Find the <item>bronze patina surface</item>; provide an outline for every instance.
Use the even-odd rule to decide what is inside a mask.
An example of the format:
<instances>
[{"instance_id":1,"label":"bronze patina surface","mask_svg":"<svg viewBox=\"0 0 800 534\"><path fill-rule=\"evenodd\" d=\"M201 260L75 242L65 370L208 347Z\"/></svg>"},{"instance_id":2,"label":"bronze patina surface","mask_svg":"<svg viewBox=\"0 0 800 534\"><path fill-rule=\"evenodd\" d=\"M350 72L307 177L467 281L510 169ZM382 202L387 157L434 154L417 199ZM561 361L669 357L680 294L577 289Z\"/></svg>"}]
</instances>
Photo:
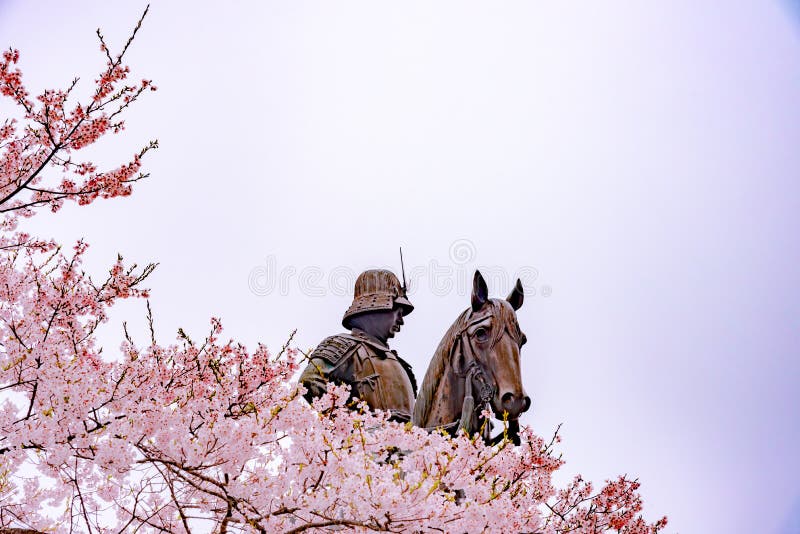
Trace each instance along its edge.
<instances>
[{"instance_id":1,"label":"bronze patina surface","mask_svg":"<svg viewBox=\"0 0 800 534\"><path fill-rule=\"evenodd\" d=\"M520 350L526 339L518 324L516 312L523 304L524 294L520 280L506 299L489 299L487 285L479 271L475 272L470 307L459 316L444 335L430 363L421 386L414 410L413 423L426 429L441 428L453 434L463 427L469 434L480 431L487 442L495 441L490 436L491 426L482 415L483 409L490 409L498 419L508 419L510 438L518 445L519 415L530 408L531 402L522 385L520 366Z\"/></svg>"},{"instance_id":2,"label":"bronze patina surface","mask_svg":"<svg viewBox=\"0 0 800 534\"><path fill-rule=\"evenodd\" d=\"M392 420L403 422L410 421L417 389L411 366L389 347L388 340L398 332L404 323L403 317L414 309L407 297L405 289L394 274L386 270L367 270L356 279L353 302L344 315L342 323L350 332L327 337L311 354L309 362L299 380L307 388L306 399L310 401L324 393L329 382L349 384L353 396L364 400L371 408L390 411Z\"/></svg>"},{"instance_id":3,"label":"bronze patina surface","mask_svg":"<svg viewBox=\"0 0 800 534\"><path fill-rule=\"evenodd\" d=\"M506 299L489 299L487 284L479 271L475 273L470 307L460 314L443 337L431 361L417 397L417 385L410 365L388 346L388 341L404 324L403 317L413 310L404 288L391 271L373 270L362 273L356 281L353 303L344 314L342 323L350 332L327 337L312 353L300 380L307 390L306 399L310 401L323 394L330 382L350 384L353 397L363 399L371 408L390 411L392 420L403 422L412 421L415 425L428 429L441 428L454 435L462 427L469 435L479 431L488 443L503 437L491 438L491 424L481 413L488 409L499 419L507 419L510 438L518 444L519 416L530 408L531 402L521 383L520 349L527 339L520 329L516 314L525 299L520 280Z\"/></svg>"}]
</instances>

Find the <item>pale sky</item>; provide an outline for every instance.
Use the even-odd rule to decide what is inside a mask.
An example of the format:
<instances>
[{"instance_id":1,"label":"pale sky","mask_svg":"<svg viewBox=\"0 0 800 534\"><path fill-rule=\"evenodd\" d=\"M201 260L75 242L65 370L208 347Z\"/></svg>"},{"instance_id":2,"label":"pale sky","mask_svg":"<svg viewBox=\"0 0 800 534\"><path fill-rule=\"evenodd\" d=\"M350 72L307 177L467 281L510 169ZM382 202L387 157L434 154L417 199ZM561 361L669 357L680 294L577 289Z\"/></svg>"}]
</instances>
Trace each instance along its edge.
<instances>
[{"instance_id":1,"label":"pale sky","mask_svg":"<svg viewBox=\"0 0 800 534\"><path fill-rule=\"evenodd\" d=\"M152 176L130 197L38 217L27 225L33 232L69 243L83 236L91 245L86 268L100 276L120 251L129 261L161 263L149 283L161 343L171 343L179 325L196 338L206 333L210 316L221 316L227 335L254 347L261 340L277 351L294 328L299 348L308 349L338 331L358 271L381 265L399 271L398 246L403 246L415 310L392 345L411 362L420 380L442 333L468 303L468 285L476 266L486 274L492 296L506 296L520 273L528 293L518 318L529 340L523 351L524 383L534 405L522 420L546 437L562 422L563 481L579 471L597 483L623 473L641 479L647 519L670 516L669 533L787 533L800 531L799 447L800 429L800 242L800 15L788 2L624 2L330 2L296 1L252 3L155 2L128 59L135 78L152 78L159 88L131 111L126 132L93 148L97 161L113 165L155 137L162 147L145 161ZM122 44L146 4L139 2L31 2L0 0L0 47L19 47L25 78L36 92L82 75L85 89L104 64L93 31L100 25L112 47ZM123 319L146 341L143 301L120 305L101 337L110 355L119 347Z\"/></svg>"}]
</instances>

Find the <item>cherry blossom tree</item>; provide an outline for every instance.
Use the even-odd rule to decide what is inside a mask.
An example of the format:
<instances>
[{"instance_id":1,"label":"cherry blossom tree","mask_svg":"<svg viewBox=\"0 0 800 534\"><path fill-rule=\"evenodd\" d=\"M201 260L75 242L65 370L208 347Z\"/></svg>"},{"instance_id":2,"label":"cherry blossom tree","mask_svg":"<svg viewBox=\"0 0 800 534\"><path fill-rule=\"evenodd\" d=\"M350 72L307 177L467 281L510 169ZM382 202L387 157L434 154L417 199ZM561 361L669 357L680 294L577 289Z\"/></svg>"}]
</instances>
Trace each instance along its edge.
<instances>
[{"instance_id":1,"label":"cherry blossom tree","mask_svg":"<svg viewBox=\"0 0 800 534\"><path fill-rule=\"evenodd\" d=\"M81 241L68 248L24 232L24 221L44 208L57 212L66 200L86 205L100 198L127 196L142 177L142 158L158 145L155 141L134 152L129 162L104 170L81 157L81 150L124 128L124 115L145 92L156 90L150 79L132 83L124 57L142 23L141 19L120 52L113 55L99 30L98 36L107 66L95 80L93 91L82 100L76 99L77 80L64 90L48 90L33 98L24 87L17 50L4 51L0 65L0 94L14 105L19 117L6 119L0 128L0 355L0 529L4 532L117 532L139 530L157 532L324 532L330 530L439 532L656 533L666 525L666 517L650 524L642 518L638 482L621 476L596 488L579 476L564 488L555 488L550 475L564 463L554 450L558 435L547 441L523 426L518 447L507 438L490 447L476 437L446 435L388 421L386 414L347 404L348 388L334 385L310 407L303 398L304 389L294 379L304 355L287 343L275 354L260 344L254 351L222 337L221 321L213 318L207 335L196 341L180 329L175 343L166 347L155 342L149 303L146 310L152 339L137 343L126 332L116 354L102 353L95 336L118 299L149 297L142 285L155 266L138 267L119 258L103 280L94 280L81 269L88 244Z\"/></svg>"}]
</instances>

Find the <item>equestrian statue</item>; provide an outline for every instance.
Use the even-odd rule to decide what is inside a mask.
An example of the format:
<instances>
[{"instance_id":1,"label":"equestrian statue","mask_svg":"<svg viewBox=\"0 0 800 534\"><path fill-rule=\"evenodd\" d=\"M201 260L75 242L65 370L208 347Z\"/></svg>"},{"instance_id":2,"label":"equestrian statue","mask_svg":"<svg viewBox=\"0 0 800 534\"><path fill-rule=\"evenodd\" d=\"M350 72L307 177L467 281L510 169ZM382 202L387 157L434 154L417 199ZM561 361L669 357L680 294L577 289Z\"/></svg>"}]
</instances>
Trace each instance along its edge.
<instances>
[{"instance_id":1,"label":"equestrian statue","mask_svg":"<svg viewBox=\"0 0 800 534\"><path fill-rule=\"evenodd\" d=\"M524 292L519 279L507 299L489 299L487 284L479 271L475 272L470 307L461 313L445 334L433 356L417 396L417 384L410 365L388 346L388 340L400 331L404 318L415 309L407 297L406 288L390 270L368 270L359 275L355 284L353 302L344 315L342 325L351 331L326 338L312 353L300 379L306 390L305 398L310 402L324 393L329 382L350 384L352 397L365 401L370 408L388 411L392 421L407 422L429 430L440 429L454 435L461 428L471 435L479 431L486 443L496 443L505 436L491 437L492 424L483 417L486 409L508 424L507 436L518 445L519 416L530 408L531 402L521 383L520 350L526 339L519 326L516 315L524 300Z\"/></svg>"}]
</instances>

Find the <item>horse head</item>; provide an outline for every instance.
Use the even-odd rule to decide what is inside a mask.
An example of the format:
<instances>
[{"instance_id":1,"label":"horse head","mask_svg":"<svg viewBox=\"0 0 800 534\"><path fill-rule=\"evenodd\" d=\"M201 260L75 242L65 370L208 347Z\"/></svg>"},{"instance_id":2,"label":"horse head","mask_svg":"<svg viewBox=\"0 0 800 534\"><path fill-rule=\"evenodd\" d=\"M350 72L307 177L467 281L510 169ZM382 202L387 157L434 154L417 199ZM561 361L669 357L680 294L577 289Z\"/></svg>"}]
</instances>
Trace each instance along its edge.
<instances>
[{"instance_id":1,"label":"horse head","mask_svg":"<svg viewBox=\"0 0 800 534\"><path fill-rule=\"evenodd\" d=\"M415 404L413 423L424 428L442 428L454 434L461 427L471 433L483 428L486 433L491 425L483 425L481 413L488 406L498 419L508 418L510 430L518 429L518 417L530 408L531 402L521 383L520 350L526 340L517 321L516 312L523 304L524 294L520 280L506 299L489 299L486 282L478 270L474 277L470 308L461 313L445 334L434 354L424 378ZM483 437L489 440L488 434Z\"/></svg>"},{"instance_id":2,"label":"horse head","mask_svg":"<svg viewBox=\"0 0 800 534\"><path fill-rule=\"evenodd\" d=\"M454 362L455 367L467 368L471 366L476 369L477 387L486 389L490 387L492 392L490 404L495 415L501 419L506 415L509 420L514 420L531 407L531 401L522 384L520 358L520 350L526 341L526 336L520 329L516 314L524 302L524 292L519 278L514 288L505 300L488 298L488 290L486 282L480 272L476 271L474 276L471 303L463 330L460 350L452 355L459 360Z\"/></svg>"}]
</instances>

